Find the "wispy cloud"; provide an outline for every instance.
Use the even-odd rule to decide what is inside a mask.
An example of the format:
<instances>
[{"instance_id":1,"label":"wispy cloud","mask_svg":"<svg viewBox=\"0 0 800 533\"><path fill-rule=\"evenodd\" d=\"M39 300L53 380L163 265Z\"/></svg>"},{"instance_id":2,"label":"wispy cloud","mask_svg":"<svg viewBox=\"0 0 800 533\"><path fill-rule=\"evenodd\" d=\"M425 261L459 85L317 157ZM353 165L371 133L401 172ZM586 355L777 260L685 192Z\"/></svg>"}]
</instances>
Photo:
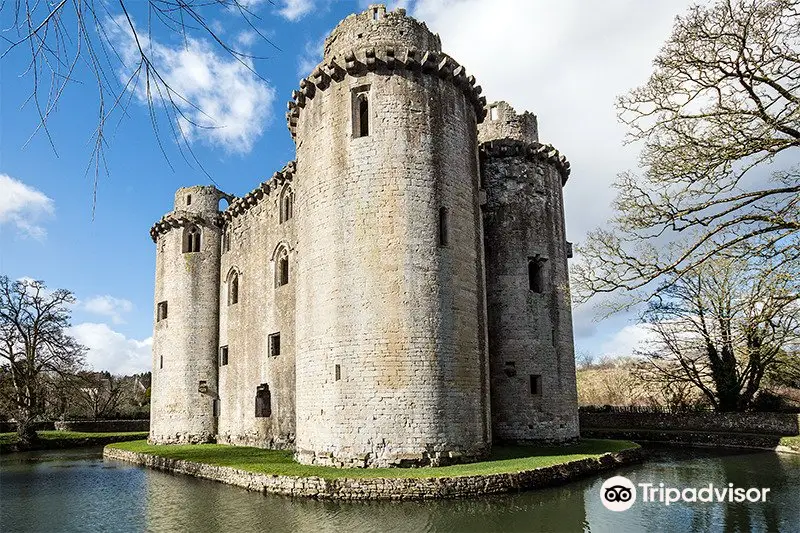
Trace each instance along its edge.
<instances>
[{"instance_id":1,"label":"wispy cloud","mask_svg":"<svg viewBox=\"0 0 800 533\"><path fill-rule=\"evenodd\" d=\"M86 322L71 327L69 332L76 340L88 348L86 359L87 364L93 369L99 371L108 371L113 374L124 375L151 371L152 336L142 340L131 339L112 329L107 324Z\"/></svg>"},{"instance_id":2,"label":"wispy cloud","mask_svg":"<svg viewBox=\"0 0 800 533\"><path fill-rule=\"evenodd\" d=\"M125 322L123 315L132 311L134 306L129 300L116 298L109 295L102 295L93 297L82 303L83 309L91 313L111 318L113 324L121 324Z\"/></svg>"},{"instance_id":3,"label":"wispy cloud","mask_svg":"<svg viewBox=\"0 0 800 533\"><path fill-rule=\"evenodd\" d=\"M172 47L148 38L145 32L137 32L140 44L163 79L179 97L173 98L182 112L177 121L183 135L191 142L199 140L235 153L248 153L261 135L270 119L275 93L274 88L256 75L252 61L246 58L238 59L214 47L206 40L190 38L183 44ZM126 21L119 17L108 25L110 41L120 53L128 73L139 62L139 50ZM145 83L141 79L136 88L136 95L140 102L148 103ZM153 95L155 105L163 105L157 95Z\"/></svg>"},{"instance_id":4,"label":"wispy cloud","mask_svg":"<svg viewBox=\"0 0 800 533\"><path fill-rule=\"evenodd\" d=\"M296 21L308 14L314 7L314 0L282 0L279 5L278 13L283 17L291 21Z\"/></svg>"},{"instance_id":5,"label":"wispy cloud","mask_svg":"<svg viewBox=\"0 0 800 533\"><path fill-rule=\"evenodd\" d=\"M22 236L35 238L40 240L46 237L46 229L40 225L40 220L53 215L54 211L54 205L53 200L41 192L6 174L0 173L0 218L0 225L8 224L15 227Z\"/></svg>"},{"instance_id":6,"label":"wispy cloud","mask_svg":"<svg viewBox=\"0 0 800 533\"><path fill-rule=\"evenodd\" d=\"M303 51L298 57L297 75L302 78L310 75L313 69L320 63L322 59L324 42L326 37L331 31L323 33L318 39L306 41Z\"/></svg>"}]
</instances>

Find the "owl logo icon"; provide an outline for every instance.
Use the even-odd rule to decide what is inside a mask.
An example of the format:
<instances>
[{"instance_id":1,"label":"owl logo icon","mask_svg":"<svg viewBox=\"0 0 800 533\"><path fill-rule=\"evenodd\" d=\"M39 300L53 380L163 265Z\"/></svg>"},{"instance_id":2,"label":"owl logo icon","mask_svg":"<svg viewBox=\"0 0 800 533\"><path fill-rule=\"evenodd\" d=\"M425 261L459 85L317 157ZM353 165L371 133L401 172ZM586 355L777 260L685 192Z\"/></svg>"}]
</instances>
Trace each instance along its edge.
<instances>
[{"instance_id":1,"label":"owl logo icon","mask_svg":"<svg viewBox=\"0 0 800 533\"><path fill-rule=\"evenodd\" d=\"M604 506L611 511L620 512L628 509L632 506L636 499L636 489L634 484L627 478L623 476L616 476L606 480L602 485L600 489L600 494L601 500Z\"/></svg>"}]
</instances>

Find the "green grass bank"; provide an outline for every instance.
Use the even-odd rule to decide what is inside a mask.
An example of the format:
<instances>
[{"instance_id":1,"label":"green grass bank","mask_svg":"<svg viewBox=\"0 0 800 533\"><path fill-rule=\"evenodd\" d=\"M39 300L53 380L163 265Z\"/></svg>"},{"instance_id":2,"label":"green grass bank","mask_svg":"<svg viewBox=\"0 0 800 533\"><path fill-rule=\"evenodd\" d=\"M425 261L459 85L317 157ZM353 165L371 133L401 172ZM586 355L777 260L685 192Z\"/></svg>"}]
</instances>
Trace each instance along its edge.
<instances>
[{"instance_id":1,"label":"green grass bank","mask_svg":"<svg viewBox=\"0 0 800 533\"><path fill-rule=\"evenodd\" d=\"M139 440L147 437L148 432L101 432L95 433L63 431L37 431L39 441L31 448L20 450L17 433L0 433L0 454L10 453L19 451L29 451L55 449L62 449L95 446L103 446L114 442Z\"/></svg>"},{"instance_id":2,"label":"green grass bank","mask_svg":"<svg viewBox=\"0 0 800 533\"><path fill-rule=\"evenodd\" d=\"M629 441L585 439L572 446L499 446L494 448L490 458L481 462L438 467L346 469L302 464L295 462L291 451L213 444L187 445L150 445L143 441L124 442L108 445L112 448L157 456L162 458L225 467L258 474L305 477L318 477L323 479L408 478L424 478L470 476L519 472L588 459L596 459L605 454L638 448L637 444Z\"/></svg>"}]
</instances>

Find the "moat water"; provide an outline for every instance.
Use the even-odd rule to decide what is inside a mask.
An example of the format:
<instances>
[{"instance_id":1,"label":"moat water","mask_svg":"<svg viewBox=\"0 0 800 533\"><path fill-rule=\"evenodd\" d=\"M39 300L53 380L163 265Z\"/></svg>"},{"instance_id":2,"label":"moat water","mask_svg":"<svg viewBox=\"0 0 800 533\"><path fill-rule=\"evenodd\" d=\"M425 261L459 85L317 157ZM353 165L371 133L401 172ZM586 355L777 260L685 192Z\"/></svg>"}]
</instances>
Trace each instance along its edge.
<instances>
[{"instance_id":1,"label":"moat water","mask_svg":"<svg viewBox=\"0 0 800 533\"><path fill-rule=\"evenodd\" d=\"M137 532L141 531L210 533L217 532L391 532L582 531L586 532L691 531L737 531L800 532L800 456L767 452L731 452L692 450L655 450L646 463L616 470L613 475L628 476L634 483L652 483L681 488L709 486L770 487L766 503L675 503L669 506L638 501L627 512L611 512L602 505L598 491L606 476L591 477L555 488L521 493L451 501L342 503L295 499L249 492L239 488L181 475L171 475L101 458L100 448L5 455L0 458L0 531L5 532Z\"/></svg>"}]
</instances>

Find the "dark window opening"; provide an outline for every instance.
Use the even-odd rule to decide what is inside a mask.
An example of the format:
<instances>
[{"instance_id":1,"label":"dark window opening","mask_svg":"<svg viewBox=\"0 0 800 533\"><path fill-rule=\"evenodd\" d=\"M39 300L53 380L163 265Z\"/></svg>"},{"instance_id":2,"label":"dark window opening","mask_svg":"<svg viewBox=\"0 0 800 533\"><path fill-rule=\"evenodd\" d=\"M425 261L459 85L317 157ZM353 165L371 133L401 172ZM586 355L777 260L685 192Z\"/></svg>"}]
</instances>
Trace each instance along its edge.
<instances>
[{"instance_id":1,"label":"dark window opening","mask_svg":"<svg viewBox=\"0 0 800 533\"><path fill-rule=\"evenodd\" d=\"M183 246L183 252L186 253L199 252L201 248L201 234L200 229L196 226L191 226L185 230Z\"/></svg>"},{"instance_id":2,"label":"dark window opening","mask_svg":"<svg viewBox=\"0 0 800 533\"><path fill-rule=\"evenodd\" d=\"M267 384L262 384L257 387L255 402L255 417L271 417L271 395L269 387Z\"/></svg>"},{"instance_id":3,"label":"dark window opening","mask_svg":"<svg viewBox=\"0 0 800 533\"><path fill-rule=\"evenodd\" d=\"M373 11L373 20L379 20L379 13L378 8L374 8Z\"/></svg>"},{"instance_id":4,"label":"dark window opening","mask_svg":"<svg viewBox=\"0 0 800 533\"><path fill-rule=\"evenodd\" d=\"M214 399L212 403L212 412L214 417L219 417L220 415L220 400L218 399Z\"/></svg>"},{"instance_id":5,"label":"dark window opening","mask_svg":"<svg viewBox=\"0 0 800 533\"><path fill-rule=\"evenodd\" d=\"M340 364L336 364L335 367L335 381L339 381L341 378L341 368Z\"/></svg>"},{"instance_id":6,"label":"dark window opening","mask_svg":"<svg viewBox=\"0 0 800 533\"><path fill-rule=\"evenodd\" d=\"M275 283L276 287L285 285L289 283L289 262L288 253L286 250L282 250L278 255L276 270L276 278Z\"/></svg>"},{"instance_id":7,"label":"dark window opening","mask_svg":"<svg viewBox=\"0 0 800 533\"><path fill-rule=\"evenodd\" d=\"M159 368L163 368L163 355L159 357Z\"/></svg>"},{"instance_id":8,"label":"dark window opening","mask_svg":"<svg viewBox=\"0 0 800 533\"><path fill-rule=\"evenodd\" d=\"M536 293L542 293L544 290L544 265L545 259L538 257L528 259L528 271L529 289Z\"/></svg>"},{"instance_id":9,"label":"dark window opening","mask_svg":"<svg viewBox=\"0 0 800 533\"><path fill-rule=\"evenodd\" d=\"M504 372L508 377L512 377L516 376L517 372L516 371L515 362L505 362L505 365Z\"/></svg>"},{"instance_id":10,"label":"dark window opening","mask_svg":"<svg viewBox=\"0 0 800 533\"><path fill-rule=\"evenodd\" d=\"M286 190L282 199L280 209L280 224L292 218L293 214L293 192L290 190Z\"/></svg>"},{"instance_id":11,"label":"dark window opening","mask_svg":"<svg viewBox=\"0 0 800 533\"><path fill-rule=\"evenodd\" d=\"M206 380L200 380L198 386L198 392L203 393L207 393L208 391L208 385Z\"/></svg>"},{"instance_id":12,"label":"dark window opening","mask_svg":"<svg viewBox=\"0 0 800 533\"><path fill-rule=\"evenodd\" d=\"M166 319L168 315L168 306L167 301L162 301L157 304L157 321L160 321Z\"/></svg>"},{"instance_id":13,"label":"dark window opening","mask_svg":"<svg viewBox=\"0 0 800 533\"><path fill-rule=\"evenodd\" d=\"M238 277L238 273L234 271L230 274L228 285L228 305L233 305L238 303L238 296L239 288Z\"/></svg>"},{"instance_id":14,"label":"dark window opening","mask_svg":"<svg viewBox=\"0 0 800 533\"><path fill-rule=\"evenodd\" d=\"M186 198L186 206L191 205L192 201L192 197L190 193Z\"/></svg>"},{"instance_id":15,"label":"dark window opening","mask_svg":"<svg viewBox=\"0 0 800 533\"><path fill-rule=\"evenodd\" d=\"M224 366L228 365L228 354L229 352L227 344L226 346L221 346L219 350L219 362L220 366Z\"/></svg>"},{"instance_id":16,"label":"dark window opening","mask_svg":"<svg viewBox=\"0 0 800 533\"><path fill-rule=\"evenodd\" d=\"M275 333L268 336L268 343L269 355L275 357L280 355L280 333Z\"/></svg>"},{"instance_id":17,"label":"dark window opening","mask_svg":"<svg viewBox=\"0 0 800 533\"><path fill-rule=\"evenodd\" d=\"M223 233L222 239L223 239L222 245L222 249L223 253L226 252L230 251L231 245L231 233L229 229L226 229Z\"/></svg>"},{"instance_id":18,"label":"dark window opening","mask_svg":"<svg viewBox=\"0 0 800 533\"><path fill-rule=\"evenodd\" d=\"M530 375L530 391L532 395L539 395L542 393L541 384L541 375Z\"/></svg>"},{"instance_id":19,"label":"dark window opening","mask_svg":"<svg viewBox=\"0 0 800 533\"><path fill-rule=\"evenodd\" d=\"M438 244L443 247L448 245L448 237L449 227L448 212L447 208L442 207L439 209L438 232Z\"/></svg>"}]
</instances>

